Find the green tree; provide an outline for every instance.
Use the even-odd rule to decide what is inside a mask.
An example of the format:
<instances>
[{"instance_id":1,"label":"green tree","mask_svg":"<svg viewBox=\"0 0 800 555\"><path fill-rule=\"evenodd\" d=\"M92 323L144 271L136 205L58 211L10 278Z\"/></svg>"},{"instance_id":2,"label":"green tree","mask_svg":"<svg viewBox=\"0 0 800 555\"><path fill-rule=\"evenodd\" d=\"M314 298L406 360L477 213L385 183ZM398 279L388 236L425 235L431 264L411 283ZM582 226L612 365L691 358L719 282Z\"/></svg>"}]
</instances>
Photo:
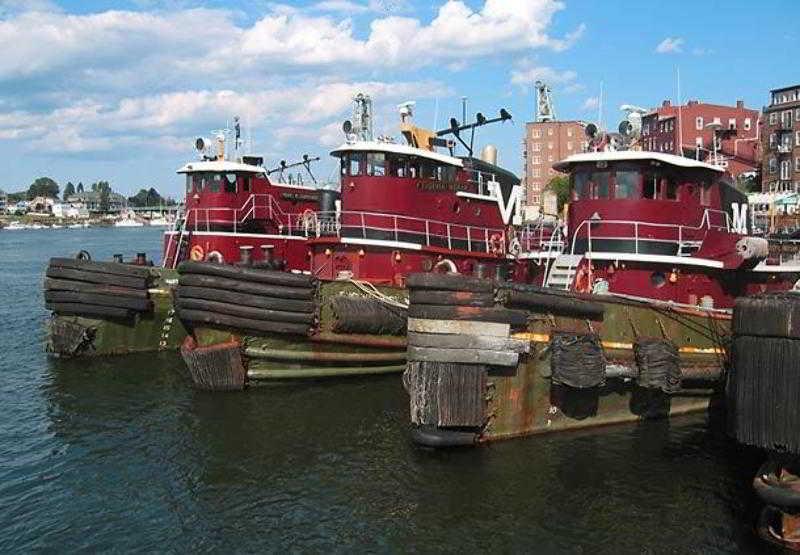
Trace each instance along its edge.
<instances>
[{"instance_id":1,"label":"green tree","mask_svg":"<svg viewBox=\"0 0 800 555\"><path fill-rule=\"evenodd\" d=\"M760 177L758 172L747 172L739 175L736 179L736 188L740 191L746 194L746 193L759 192L761 189Z\"/></svg>"},{"instance_id":2,"label":"green tree","mask_svg":"<svg viewBox=\"0 0 800 555\"><path fill-rule=\"evenodd\" d=\"M109 191L110 193L111 189L109 182L105 181L99 181L91 184L91 191L96 192Z\"/></svg>"},{"instance_id":3,"label":"green tree","mask_svg":"<svg viewBox=\"0 0 800 555\"><path fill-rule=\"evenodd\" d=\"M547 190L555 194L557 198L557 205L558 211L560 214L564 206L569 200L569 179L565 176L556 176L549 181L546 187Z\"/></svg>"},{"instance_id":4,"label":"green tree","mask_svg":"<svg viewBox=\"0 0 800 555\"><path fill-rule=\"evenodd\" d=\"M76 191L78 193L83 193L84 191L84 187L82 183L83 182L79 182L77 186Z\"/></svg>"},{"instance_id":5,"label":"green tree","mask_svg":"<svg viewBox=\"0 0 800 555\"><path fill-rule=\"evenodd\" d=\"M157 206L164 203L164 198L152 187L149 189L142 189L135 195L128 198L129 204L136 207L153 206Z\"/></svg>"},{"instance_id":6,"label":"green tree","mask_svg":"<svg viewBox=\"0 0 800 555\"><path fill-rule=\"evenodd\" d=\"M108 212L110 208L110 188L99 188L99 210L102 212Z\"/></svg>"},{"instance_id":7,"label":"green tree","mask_svg":"<svg viewBox=\"0 0 800 555\"><path fill-rule=\"evenodd\" d=\"M69 197L74 195L75 193L75 186L71 183L73 182L68 182L65 186L65 188L63 192L63 197L62 197L64 201L67 201Z\"/></svg>"},{"instance_id":8,"label":"green tree","mask_svg":"<svg viewBox=\"0 0 800 555\"><path fill-rule=\"evenodd\" d=\"M54 180L48 177L39 177L30 186L28 190L28 200L32 199L38 196L42 196L54 198L57 198L59 193L59 186Z\"/></svg>"}]
</instances>

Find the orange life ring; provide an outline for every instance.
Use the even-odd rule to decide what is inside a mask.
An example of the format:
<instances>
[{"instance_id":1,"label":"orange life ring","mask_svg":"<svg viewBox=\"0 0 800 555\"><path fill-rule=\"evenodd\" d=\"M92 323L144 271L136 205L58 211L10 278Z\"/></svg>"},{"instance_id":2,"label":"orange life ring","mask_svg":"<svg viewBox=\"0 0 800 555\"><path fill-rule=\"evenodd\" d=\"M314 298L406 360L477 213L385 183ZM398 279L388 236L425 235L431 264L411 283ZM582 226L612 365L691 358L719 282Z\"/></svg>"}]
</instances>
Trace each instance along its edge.
<instances>
[{"instance_id":1,"label":"orange life ring","mask_svg":"<svg viewBox=\"0 0 800 555\"><path fill-rule=\"evenodd\" d=\"M190 250L190 259L194 261L202 261L205 255L203 247L200 245L194 245Z\"/></svg>"},{"instance_id":2,"label":"orange life ring","mask_svg":"<svg viewBox=\"0 0 800 555\"><path fill-rule=\"evenodd\" d=\"M488 242L489 250L492 254L499 255L503 253L503 241L501 235L497 233L491 235Z\"/></svg>"},{"instance_id":3,"label":"orange life ring","mask_svg":"<svg viewBox=\"0 0 800 555\"><path fill-rule=\"evenodd\" d=\"M576 275L575 282L575 290L579 292L586 293L591 292L591 286L590 277L589 273L586 268L582 266L578 271Z\"/></svg>"}]
</instances>

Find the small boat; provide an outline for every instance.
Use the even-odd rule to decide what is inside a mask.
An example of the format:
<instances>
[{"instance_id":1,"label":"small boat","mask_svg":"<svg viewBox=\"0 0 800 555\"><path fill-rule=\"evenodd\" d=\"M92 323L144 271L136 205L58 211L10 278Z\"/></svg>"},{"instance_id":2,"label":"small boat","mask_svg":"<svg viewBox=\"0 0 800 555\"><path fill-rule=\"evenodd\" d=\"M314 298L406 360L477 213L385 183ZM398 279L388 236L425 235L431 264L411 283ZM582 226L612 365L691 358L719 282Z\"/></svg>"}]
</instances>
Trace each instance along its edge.
<instances>
[{"instance_id":1,"label":"small boat","mask_svg":"<svg viewBox=\"0 0 800 555\"><path fill-rule=\"evenodd\" d=\"M30 228L26 225L15 221L16 222L12 222L7 226L4 229L8 231L23 230L28 229Z\"/></svg>"},{"instance_id":2,"label":"small boat","mask_svg":"<svg viewBox=\"0 0 800 555\"><path fill-rule=\"evenodd\" d=\"M66 226L70 229L80 229L88 226L86 224L76 223L75 224L71 224L68 226Z\"/></svg>"},{"instance_id":3,"label":"small boat","mask_svg":"<svg viewBox=\"0 0 800 555\"><path fill-rule=\"evenodd\" d=\"M143 227L144 224L134 219L130 218L126 218L115 222L113 227Z\"/></svg>"},{"instance_id":4,"label":"small boat","mask_svg":"<svg viewBox=\"0 0 800 555\"><path fill-rule=\"evenodd\" d=\"M170 221L163 217L154 218L149 221L149 226L154 227L167 227L171 225Z\"/></svg>"}]
</instances>

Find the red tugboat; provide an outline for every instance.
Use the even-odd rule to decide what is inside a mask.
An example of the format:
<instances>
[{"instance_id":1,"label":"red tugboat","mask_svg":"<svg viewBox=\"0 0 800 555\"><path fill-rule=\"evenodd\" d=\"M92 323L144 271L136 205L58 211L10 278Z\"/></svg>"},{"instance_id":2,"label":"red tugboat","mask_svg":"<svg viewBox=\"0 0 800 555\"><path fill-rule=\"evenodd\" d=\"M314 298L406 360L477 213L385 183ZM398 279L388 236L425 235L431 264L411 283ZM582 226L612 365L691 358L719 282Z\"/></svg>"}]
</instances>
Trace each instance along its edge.
<instances>
[{"instance_id":1,"label":"red tugboat","mask_svg":"<svg viewBox=\"0 0 800 555\"><path fill-rule=\"evenodd\" d=\"M53 315L50 321L47 350L57 356L101 355L176 349L188 334L182 322L175 317L175 293L178 275L174 268L183 260L225 264L251 265L269 270L308 273L309 259L305 243L309 225L318 210L333 207L339 191L317 186L310 164L319 159L306 156L299 162L291 164L283 162L273 170L264 169L263 158L252 156L225 157L227 131L215 132L215 142L200 138L194 143L202 159L187 164L177 171L186 176L185 212L176 222L175 228L165 233L161 269L156 269L140 254L132 263L106 262L91 261L88 253L81 253L79 260L60 258L51 259L45 282L45 300ZM290 173L302 169L314 185L303 184L303 175ZM240 145L237 122L236 152ZM185 293L203 293L196 288Z\"/></svg>"},{"instance_id":2,"label":"red tugboat","mask_svg":"<svg viewBox=\"0 0 800 555\"><path fill-rule=\"evenodd\" d=\"M800 276L800 267L769 264L767 240L748 235L747 204L719 167L670 155L613 148L627 139L598 133L588 128L596 152L574 155L556 166L569 174L572 198L563 235L560 228L550 244L563 237L563 250L548 258L544 272L517 268L515 275L535 276L528 284L498 281L492 284L468 276L416 274L409 277L408 367L403 378L410 397L413 438L426 446L465 445L512 437L680 413L705 408L710 395L719 391L729 343L731 308L737 295L791 289ZM494 306L467 309L461 299L494 298ZM542 260L542 253L521 253L516 260Z\"/></svg>"},{"instance_id":3,"label":"red tugboat","mask_svg":"<svg viewBox=\"0 0 800 555\"><path fill-rule=\"evenodd\" d=\"M202 160L186 164L177 172L186 176L185 212L174 229L166 233L162 266L174 269L180 260L209 261L220 263L264 263L275 269L308 270L307 251L302 244L314 213L326 206L320 206L320 196L332 207L338 192L316 187L316 180L311 170L311 163L318 160L305 155L300 163L288 164L284 161L275 169L266 170L260 157L244 156L237 161L225 160L225 134L217 135L216 150L208 139L198 138L195 147L204 155ZM304 168L313 185L304 185L301 173L294 177L289 171L294 168ZM272 174L278 174L277 182L269 179Z\"/></svg>"},{"instance_id":4,"label":"red tugboat","mask_svg":"<svg viewBox=\"0 0 800 555\"><path fill-rule=\"evenodd\" d=\"M543 250L553 230L543 227L523 228L515 221L521 190L517 177L496 165L492 148L484 149L483 158L472 157L474 132L478 127L511 119L504 109L492 120L478 113L475 123L465 124L452 120L449 128L436 132L413 125L411 102L400 106L402 132L406 145L386 138L373 139L370 127L371 105L368 97L360 95L355 98L354 122L345 122L346 142L331 153L340 160L342 197L332 210L321 210L305 218L312 280L287 282L284 278L259 276L247 270L184 263L178 267L181 277L177 304L179 317L193 329L194 347L183 352L191 368L199 369L203 362L191 359L197 349L235 343L244 347L243 367L249 380L333 376L398 372L405 368L407 290L404 285L407 275L419 271L458 273L505 279L518 271L515 256L525 243ZM313 320L307 320L307 314L274 314L274 322L256 327L248 311L202 304L187 300L186 287L210 273L218 278L258 282L290 288L276 292L250 286L248 293L272 296L282 292L313 304ZM466 148L468 156L454 156L456 140ZM233 337L221 329L241 331Z\"/></svg>"}]
</instances>

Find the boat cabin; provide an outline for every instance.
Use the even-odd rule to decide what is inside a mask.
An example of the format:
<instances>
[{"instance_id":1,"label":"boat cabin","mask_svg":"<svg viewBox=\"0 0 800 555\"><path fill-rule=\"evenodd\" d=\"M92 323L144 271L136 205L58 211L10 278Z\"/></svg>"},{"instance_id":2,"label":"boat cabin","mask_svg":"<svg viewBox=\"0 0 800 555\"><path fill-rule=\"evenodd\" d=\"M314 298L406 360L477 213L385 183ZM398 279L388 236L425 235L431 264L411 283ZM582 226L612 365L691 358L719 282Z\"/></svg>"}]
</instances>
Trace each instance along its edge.
<instances>
[{"instance_id":1,"label":"boat cabin","mask_svg":"<svg viewBox=\"0 0 800 555\"><path fill-rule=\"evenodd\" d=\"M264 168L256 164L223 160L190 162L177 171L185 175L187 224L190 229L208 231L275 232L282 224L282 215L287 226L291 215L300 214L307 210L318 210L319 195L315 188L293 184L273 184L268 177Z\"/></svg>"},{"instance_id":2,"label":"boat cabin","mask_svg":"<svg viewBox=\"0 0 800 555\"><path fill-rule=\"evenodd\" d=\"M568 249L573 248L573 255L588 252L626 252L642 254L675 256L691 254L699 249L700 243L709 231L747 234L746 218L740 222L741 206L746 206L746 196L736 190L721 168L693 160L668 154L637 151L615 151L574 155L553 166L569 174L571 200L567 217Z\"/></svg>"}]
</instances>

